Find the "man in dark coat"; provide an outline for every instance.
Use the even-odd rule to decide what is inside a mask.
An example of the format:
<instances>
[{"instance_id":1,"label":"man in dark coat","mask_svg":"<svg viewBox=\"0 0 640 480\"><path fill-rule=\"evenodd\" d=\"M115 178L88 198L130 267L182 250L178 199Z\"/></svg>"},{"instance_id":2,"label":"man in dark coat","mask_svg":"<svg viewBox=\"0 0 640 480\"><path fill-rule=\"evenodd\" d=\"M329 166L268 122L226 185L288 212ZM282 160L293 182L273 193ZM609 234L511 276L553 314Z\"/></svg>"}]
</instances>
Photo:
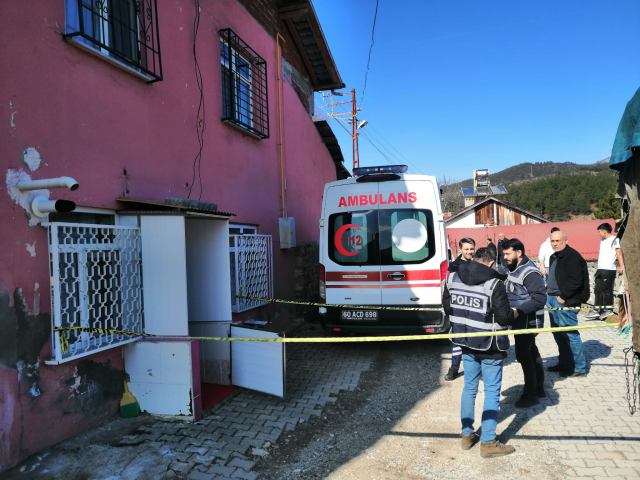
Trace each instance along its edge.
<instances>
[{"instance_id":1,"label":"man in dark coat","mask_svg":"<svg viewBox=\"0 0 640 480\"><path fill-rule=\"evenodd\" d=\"M504 258L504 248L503 246L504 242L510 239L506 238L504 233L500 232L499 235L499 239L497 249L497 257L498 269L501 274L508 275L509 272L507 262Z\"/></svg>"},{"instance_id":2,"label":"man in dark coat","mask_svg":"<svg viewBox=\"0 0 640 480\"><path fill-rule=\"evenodd\" d=\"M551 233L551 244L555 253L551 256L547 282L547 308L578 307L589 299L590 293L590 286L588 270L586 262L579 252L568 246L566 233L559 231ZM578 377L587 375L586 364L581 337L578 331L553 333L559 352L558 363L546 369L551 372L559 372L562 377ZM577 318L578 310L550 310L551 327L560 327L577 326L578 322Z\"/></svg>"}]
</instances>

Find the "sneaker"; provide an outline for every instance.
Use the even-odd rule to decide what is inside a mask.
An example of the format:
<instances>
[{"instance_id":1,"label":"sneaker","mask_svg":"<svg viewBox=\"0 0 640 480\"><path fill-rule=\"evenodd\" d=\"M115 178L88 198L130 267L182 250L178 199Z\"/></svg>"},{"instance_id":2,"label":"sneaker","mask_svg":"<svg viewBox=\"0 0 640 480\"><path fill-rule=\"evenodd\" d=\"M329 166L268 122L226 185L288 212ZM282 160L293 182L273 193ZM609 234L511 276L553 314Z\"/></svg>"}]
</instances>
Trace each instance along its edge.
<instances>
[{"instance_id":1,"label":"sneaker","mask_svg":"<svg viewBox=\"0 0 640 480\"><path fill-rule=\"evenodd\" d=\"M587 373L585 372L580 372L570 371L568 372L564 372L559 375L562 377L567 378L572 377L570 378L583 377L587 376Z\"/></svg>"},{"instance_id":2,"label":"sneaker","mask_svg":"<svg viewBox=\"0 0 640 480\"><path fill-rule=\"evenodd\" d=\"M554 365L547 368L547 371L552 372L567 372L572 370L567 368L559 365Z\"/></svg>"},{"instance_id":3,"label":"sneaker","mask_svg":"<svg viewBox=\"0 0 640 480\"><path fill-rule=\"evenodd\" d=\"M467 436L461 433L462 441L461 439L461 444L462 450L470 450L479 440L479 435L476 433L471 434L473 435Z\"/></svg>"},{"instance_id":4,"label":"sneaker","mask_svg":"<svg viewBox=\"0 0 640 480\"><path fill-rule=\"evenodd\" d=\"M605 320L606 318L614 315L614 312L611 310L605 310L599 317L600 320Z\"/></svg>"},{"instance_id":5,"label":"sneaker","mask_svg":"<svg viewBox=\"0 0 640 480\"><path fill-rule=\"evenodd\" d=\"M444 378L445 381L452 381L456 379L458 375L458 370L454 369L455 368L450 367L447 373Z\"/></svg>"},{"instance_id":6,"label":"sneaker","mask_svg":"<svg viewBox=\"0 0 640 480\"><path fill-rule=\"evenodd\" d=\"M540 403L540 401L537 396L525 393L515 402L515 408L527 408L531 407Z\"/></svg>"},{"instance_id":7,"label":"sneaker","mask_svg":"<svg viewBox=\"0 0 640 480\"><path fill-rule=\"evenodd\" d=\"M593 320L600 319L601 317L600 312L594 309L588 314L584 317L588 320Z\"/></svg>"},{"instance_id":8,"label":"sneaker","mask_svg":"<svg viewBox=\"0 0 640 480\"><path fill-rule=\"evenodd\" d=\"M504 456L514 452L515 448L512 446L505 445L496 439L491 442L481 442L481 450L480 455L485 458L494 457Z\"/></svg>"}]
</instances>

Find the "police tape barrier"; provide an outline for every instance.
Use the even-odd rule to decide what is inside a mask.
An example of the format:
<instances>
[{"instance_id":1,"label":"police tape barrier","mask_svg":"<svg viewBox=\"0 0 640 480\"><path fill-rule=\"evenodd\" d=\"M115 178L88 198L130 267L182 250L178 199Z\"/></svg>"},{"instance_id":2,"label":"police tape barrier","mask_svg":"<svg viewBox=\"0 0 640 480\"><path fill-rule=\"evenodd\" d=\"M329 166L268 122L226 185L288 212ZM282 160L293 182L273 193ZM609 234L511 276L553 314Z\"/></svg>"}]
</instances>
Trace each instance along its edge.
<instances>
[{"instance_id":1,"label":"police tape barrier","mask_svg":"<svg viewBox=\"0 0 640 480\"><path fill-rule=\"evenodd\" d=\"M55 327L54 331L59 332L62 354L69 351L69 343L65 331L71 331L112 335L120 335L187 340L233 341L250 342L285 343L342 343L423 340L450 339L454 338L496 336L527 334L550 332L569 332L573 331L617 326L617 324L602 324L574 326L568 327L542 328L493 332L468 333L464 335L447 333L447 334L418 335L396 336L354 337L330 337L308 338L256 338L222 337L181 336L159 335L100 328L80 327Z\"/></svg>"},{"instance_id":2,"label":"police tape barrier","mask_svg":"<svg viewBox=\"0 0 640 480\"><path fill-rule=\"evenodd\" d=\"M309 306L355 309L382 310L407 311L443 311L443 307L437 308L407 307L373 306L366 306L343 304L330 304L307 302L292 301L270 298L255 297L238 295L236 298L273 303L289 304ZM567 307L545 308L542 310L547 311L572 310L580 310L584 307ZM603 309L613 309L618 307L612 305L602 306L594 306L589 304L585 304L587 307Z\"/></svg>"}]
</instances>

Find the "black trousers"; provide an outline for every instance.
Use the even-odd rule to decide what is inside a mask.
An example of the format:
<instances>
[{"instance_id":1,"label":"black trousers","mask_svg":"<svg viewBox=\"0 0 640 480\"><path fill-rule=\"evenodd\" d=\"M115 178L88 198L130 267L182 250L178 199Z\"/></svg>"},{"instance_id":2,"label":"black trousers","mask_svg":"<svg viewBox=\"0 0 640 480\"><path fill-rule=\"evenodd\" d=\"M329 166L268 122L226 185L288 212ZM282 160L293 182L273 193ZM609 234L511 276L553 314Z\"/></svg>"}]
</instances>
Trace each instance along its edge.
<instances>
[{"instance_id":1,"label":"black trousers","mask_svg":"<svg viewBox=\"0 0 640 480\"><path fill-rule=\"evenodd\" d=\"M595 287L594 289L595 299L594 303L596 307L602 306L613 305L614 300L613 291L617 271L613 270L604 270L598 269L595 275ZM604 309L599 308L600 312Z\"/></svg>"},{"instance_id":2,"label":"black trousers","mask_svg":"<svg viewBox=\"0 0 640 480\"><path fill-rule=\"evenodd\" d=\"M524 393L534 395L536 395L538 390L543 388L544 382L544 375L543 362L535 341L537 334L522 334L520 335L515 335L515 346L516 360L520 363L523 370L524 378Z\"/></svg>"}]
</instances>

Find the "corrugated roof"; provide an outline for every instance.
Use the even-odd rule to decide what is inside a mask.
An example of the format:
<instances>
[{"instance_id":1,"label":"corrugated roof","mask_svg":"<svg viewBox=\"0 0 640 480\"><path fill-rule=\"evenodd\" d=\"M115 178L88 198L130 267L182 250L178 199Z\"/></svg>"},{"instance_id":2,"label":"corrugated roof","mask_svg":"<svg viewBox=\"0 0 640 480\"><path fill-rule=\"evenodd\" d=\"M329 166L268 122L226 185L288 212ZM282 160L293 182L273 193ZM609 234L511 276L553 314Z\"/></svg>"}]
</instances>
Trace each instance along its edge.
<instances>
[{"instance_id":1,"label":"corrugated roof","mask_svg":"<svg viewBox=\"0 0 640 480\"><path fill-rule=\"evenodd\" d=\"M473 238L476 242L476 248L486 246L486 238L490 236L497 245L499 233L504 233L507 238L517 238L522 241L525 246L527 257L537 257L542 243L549 237L551 228L558 227L567 234L569 245L580 252L587 262L597 260L599 252L600 238L597 231L597 227L607 221L613 228L616 224L612 218L608 220L599 220L577 221L505 226L466 228L447 228L446 230L451 250L455 255L458 249L457 245L460 239L467 237Z\"/></svg>"}]
</instances>

